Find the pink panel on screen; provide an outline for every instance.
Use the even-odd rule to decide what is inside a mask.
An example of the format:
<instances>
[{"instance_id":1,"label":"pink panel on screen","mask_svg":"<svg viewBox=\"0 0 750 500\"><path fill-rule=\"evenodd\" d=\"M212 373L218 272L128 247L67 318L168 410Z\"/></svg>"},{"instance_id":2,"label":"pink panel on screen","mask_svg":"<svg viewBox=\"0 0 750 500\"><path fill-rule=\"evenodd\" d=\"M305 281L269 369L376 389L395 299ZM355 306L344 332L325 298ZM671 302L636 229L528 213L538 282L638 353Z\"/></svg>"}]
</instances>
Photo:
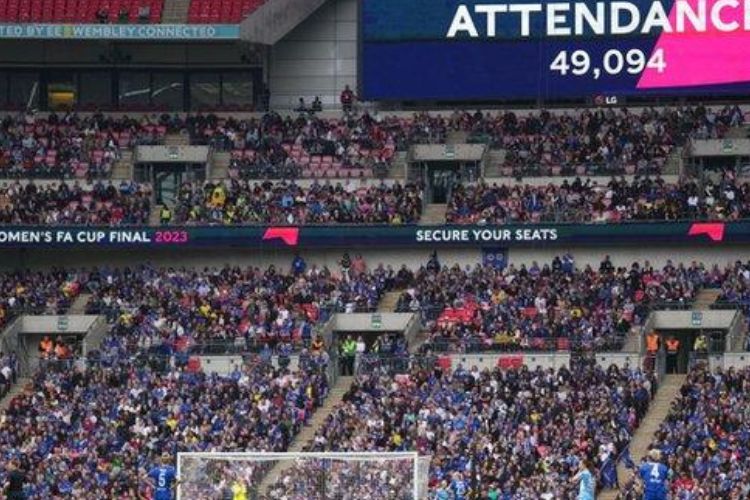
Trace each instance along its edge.
<instances>
[{"instance_id":1,"label":"pink panel on screen","mask_svg":"<svg viewBox=\"0 0 750 500\"><path fill-rule=\"evenodd\" d=\"M707 32L696 32L692 25L687 21L685 33L664 33L660 35L654 50L662 49L667 66L662 74L654 68L646 68L641 75L637 88L684 87L718 84L725 84L750 81L750 59L748 55L750 44L750 32L739 31L728 33L717 30L710 21L711 8L719 0L707 0L706 5L709 19ZM740 9L722 8L722 20L726 23L737 22L742 29L745 23L743 16L743 2L739 1ZM676 7L672 7L669 17L672 26L676 27ZM689 4L697 11L698 0L689 0Z\"/></svg>"}]
</instances>

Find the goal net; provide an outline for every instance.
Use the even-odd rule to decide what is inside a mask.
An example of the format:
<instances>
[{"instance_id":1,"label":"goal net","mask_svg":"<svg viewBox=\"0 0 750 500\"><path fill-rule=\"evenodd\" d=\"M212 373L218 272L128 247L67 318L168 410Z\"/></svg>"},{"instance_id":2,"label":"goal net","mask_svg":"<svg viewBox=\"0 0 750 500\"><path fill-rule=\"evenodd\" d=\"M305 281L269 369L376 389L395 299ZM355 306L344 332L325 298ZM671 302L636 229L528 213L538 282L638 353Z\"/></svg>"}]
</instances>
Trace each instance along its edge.
<instances>
[{"instance_id":1,"label":"goal net","mask_svg":"<svg viewBox=\"0 0 750 500\"><path fill-rule=\"evenodd\" d=\"M231 498L237 493L244 493L247 500L348 500L352 499L421 500L427 498L430 457L421 457L415 452L371 453L347 453L323 452L319 453L179 453L177 459L177 500L203 499L208 500Z\"/></svg>"}]
</instances>

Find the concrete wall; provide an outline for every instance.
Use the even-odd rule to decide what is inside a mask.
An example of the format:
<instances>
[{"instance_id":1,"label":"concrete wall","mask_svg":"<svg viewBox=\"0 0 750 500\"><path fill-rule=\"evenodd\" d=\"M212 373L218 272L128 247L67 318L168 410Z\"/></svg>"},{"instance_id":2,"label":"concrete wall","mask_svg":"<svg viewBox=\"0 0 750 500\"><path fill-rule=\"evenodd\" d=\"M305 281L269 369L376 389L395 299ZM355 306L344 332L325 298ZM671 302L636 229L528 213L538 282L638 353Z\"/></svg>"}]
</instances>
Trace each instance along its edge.
<instances>
[{"instance_id":1,"label":"concrete wall","mask_svg":"<svg viewBox=\"0 0 750 500\"><path fill-rule=\"evenodd\" d=\"M740 353L725 353L723 357L723 367L726 369L733 367L736 369L744 368L750 366L750 353L746 352L742 352Z\"/></svg>"},{"instance_id":2,"label":"concrete wall","mask_svg":"<svg viewBox=\"0 0 750 500\"><path fill-rule=\"evenodd\" d=\"M95 69L102 69L101 56L109 55L112 46L117 46L121 52L131 57L130 66L143 65L155 65L166 68L175 67L189 67L193 69L200 67L234 67L247 69L248 65L242 58L249 59L253 67L262 66L265 50L259 47L236 42L192 43L153 43L141 42L112 44L107 42L54 40L55 41L3 40L0 44L0 66L26 66L34 68L44 65L63 65L90 66Z\"/></svg>"},{"instance_id":3,"label":"concrete wall","mask_svg":"<svg viewBox=\"0 0 750 500\"><path fill-rule=\"evenodd\" d=\"M199 356L203 370L207 373L215 373L223 375L229 374L239 367L243 366L243 361L241 356ZM296 370L299 364L299 357L295 355L290 357L289 370ZM278 368L278 359L276 355L272 359L272 364Z\"/></svg>"},{"instance_id":4,"label":"concrete wall","mask_svg":"<svg viewBox=\"0 0 750 500\"><path fill-rule=\"evenodd\" d=\"M141 251L107 249L103 250L93 250L51 249L30 251L0 250L0 269L34 268L47 269L57 265L75 268L90 267L95 265L130 266L151 263L162 266L215 267L227 264L245 266L267 266L272 264L284 270L289 270L295 251L283 249L272 250L244 249L187 249L171 250L154 248ZM515 265L530 264L535 261L542 264L551 262L554 256L570 252L580 267L589 264L597 267L605 255L609 255L616 266L629 266L633 261L643 262L648 259L653 266L663 266L669 258L675 263L681 262L689 264L693 260L708 265L716 264L722 266L737 260L748 260L747 248L740 246L697 246L692 248L656 247L623 248L601 247L585 248L564 246L551 248L513 248L508 251L509 261ZM427 262L434 247L426 245L422 248L387 249L357 248L347 249L351 255L361 253L370 268L382 263L398 269L403 265L415 269ZM482 262L482 247L468 248L446 248L438 250L439 260L446 265L460 264L464 265ZM313 250L297 249L309 264L324 265L337 272L343 250Z\"/></svg>"},{"instance_id":5,"label":"concrete wall","mask_svg":"<svg viewBox=\"0 0 750 500\"><path fill-rule=\"evenodd\" d=\"M199 163L206 163L208 158L209 150L208 146L136 146L135 162L161 162L172 163L176 162Z\"/></svg>"},{"instance_id":6,"label":"concrete wall","mask_svg":"<svg viewBox=\"0 0 750 500\"><path fill-rule=\"evenodd\" d=\"M570 353L541 354L533 353L503 354L489 354L462 354L450 355L451 361L454 368L460 364L467 369L475 366L481 369L492 369L500 364L502 359L507 358L518 358L519 356L523 359L523 363L531 369L541 366L544 369L550 368L557 369L563 366L569 366L570 362Z\"/></svg>"},{"instance_id":7,"label":"concrete wall","mask_svg":"<svg viewBox=\"0 0 750 500\"><path fill-rule=\"evenodd\" d=\"M241 23L241 39L251 42L272 45L277 43L280 39L323 4L327 0L276 0L265 3Z\"/></svg>"},{"instance_id":8,"label":"concrete wall","mask_svg":"<svg viewBox=\"0 0 750 500\"><path fill-rule=\"evenodd\" d=\"M642 357L636 353L598 353L596 356L596 361L598 365L605 369L612 365L616 365L620 368L634 368L642 366Z\"/></svg>"},{"instance_id":9,"label":"concrete wall","mask_svg":"<svg viewBox=\"0 0 750 500\"><path fill-rule=\"evenodd\" d=\"M731 326L736 314L740 314L735 310L707 310L702 311L703 317L700 325L692 325L692 311L656 311L653 313L654 319L653 328L657 330L672 329L691 329L695 330L708 329L727 329Z\"/></svg>"},{"instance_id":10,"label":"concrete wall","mask_svg":"<svg viewBox=\"0 0 750 500\"><path fill-rule=\"evenodd\" d=\"M576 179L575 175L571 177L561 176L546 176L542 177L523 177L520 181L514 177L488 177L484 178L484 182L489 185L496 184L500 185L519 186L530 185L534 186L561 185L566 181L572 184ZM612 180L612 176L589 176L580 179L584 182L588 180L604 188ZM664 175L660 177L668 184L676 184L679 180L679 176L675 175ZM635 175L626 175L626 176L617 176L618 180L623 177L629 182L633 182Z\"/></svg>"},{"instance_id":11,"label":"concrete wall","mask_svg":"<svg viewBox=\"0 0 750 500\"><path fill-rule=\"evenodd\" d=\"M70 250L52 249L37 251L26 251L23 257L17 252L0 251L0 269L8 269L20 267L43 268L50 268L54 266L65 266L77 268L106 264L110 266L131 266L149 263L161 266L219 267L227 264L245 266L267 266L272 264L285 271L289 270L295 253L293 250L271 250L261 251L251 248L244 249L204 249L190 250L184 249L174 250L152 249L142 252L123 250ZM397 270L403 263L414 269L428 261L432 249L428 247L422 250L400 249L378 250L349 248L350 255L361 253L370 267L375 266L379 263L390 264ZM336 273L340 270L339 263L344 250L324 251L306 251L300 248L299 253L306 258L309 265L327 266ZM481 259L481 251L477 249L448 249L440 252L440 259L447 264L477 262Z\"/></svg>"},{"instance_id":12,"label":"concrete wall","mask_svg":"<svg viewBox=\"0 0 750 500\"><path fill-rule=\"evenodd\" d=\"M372 321L373 314L369 313L354 313L352 314L335 314L333 326L335 331L345 332L349 331L364 332L378 332L401 331L405 330L415 314L412 313L375 313L380 316L381 324L381 328L373 328Z\"/></svg>"},{"instance_id":13,"label":"concrete wall","mask_svg":"<svg viewBox=\"0 0 750 500\"><path fill-rule=\"evenodd\" d=\"M339 95L346 85L356 89L357 61L358 9L357 0L330 0L279 42L271 48L270 55L268 79L271 92L271 106L275 109L293 109L297 104L299 97L304 97L308 105L318 95L323 102L324 110L339 106Z\"/></svg>"},{"instance_id":14,"label":"concrete wall","mask_svg":"<svg viewBox=\"0 0 750 500\"><path fill-rule=\"evenodd\" d=\"M616 266L623 266L628 265L635 261L642 262L648 260L653 266L663 266L668 259L675 263L681 262L689 264L694 261L708 265L715 265L723 266L737 260L745 261L748 257L747 247L738 246L696 246L692 247L658 246L628 247L592 247L586 248L561 246L551 249L534 248L524 249L509 249L509 261L517 264L524 263L528 264L534 260L540 263L549 262L556 255L561 255L569 251L574 257L579 266L589 264L598 266L604 256L609 255Z\"/></svg>"},{"instance_id":15,"label":"concrete wall","mask_svg":"<svg viewBox=\"0 0 750 500\"><path fill-rule=\"evenodd\" d=\"M750 139L736 138L737 139L718 140L720 139L702 140L693 140L690 144L691 148L690 155L696 157L706 157L723 156L727 157L742 156L750 156Z\"/></svg>"},{"instance_id":16,"label":"concrete wall","mask_svg":"<svg viewBox=\"0 0 750 500\"><path fill-rule=\"evenodd\" d=\"M75 333L87 333L99 316L91 315L51 316L31 316L27 315L22 317L20 333L38 333L61 332L68 334ZM67 329L58 329L60 318L67 318Z\"/></svg>"}]
</instances>

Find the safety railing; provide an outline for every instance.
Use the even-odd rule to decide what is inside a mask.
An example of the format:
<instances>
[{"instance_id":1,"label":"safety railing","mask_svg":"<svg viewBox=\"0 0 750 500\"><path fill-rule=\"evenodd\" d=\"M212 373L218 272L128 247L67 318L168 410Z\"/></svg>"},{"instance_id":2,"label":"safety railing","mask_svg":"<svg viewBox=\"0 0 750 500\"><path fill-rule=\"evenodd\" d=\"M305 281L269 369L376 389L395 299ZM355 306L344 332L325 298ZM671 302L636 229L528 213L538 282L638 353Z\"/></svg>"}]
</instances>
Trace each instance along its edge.
<instances>
[{"instance_id":1,"label":"safety railing","mask_svg":"<svg viewBox=\"0 0 750 500\"><path fill-rule=\"evenodd\" d=\"M421 352L448 353L492 353L515 352L596 352L619 351L625 343L626 337L623 333L611 336L592 339L546 338L527 337L519 339L508 337L504 339L484 339L477 337L469 337L458 339L436 338L428 339L421 347Z\"/></svg>"},{"instance_id":2,"label":"safety railing","mask_svg":"<svg viewBox=\"0 0 750 500\"><path fill-rule=\"evenodd\" d=\"M391 375L407 373L415 369L429 369L434 368L439 358L433 355L395 354L366 353L358 355L355 359L355 373L358 375Z\"/></svg>"}]
</instances>

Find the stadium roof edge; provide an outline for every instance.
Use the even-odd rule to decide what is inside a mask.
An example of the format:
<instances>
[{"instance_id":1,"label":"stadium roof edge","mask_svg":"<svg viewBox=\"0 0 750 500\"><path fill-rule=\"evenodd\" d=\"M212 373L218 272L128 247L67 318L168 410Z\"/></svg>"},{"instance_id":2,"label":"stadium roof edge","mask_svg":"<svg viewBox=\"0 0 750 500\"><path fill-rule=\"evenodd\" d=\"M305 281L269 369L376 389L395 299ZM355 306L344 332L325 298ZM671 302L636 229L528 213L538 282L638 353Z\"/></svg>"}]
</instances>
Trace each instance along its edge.
<instances>
[{"instance_id":1,"label":"stadium roof edge","mask_svg":"<svg viewBox=\"0 0 750 500\"><path fill-rule=\"evenodd\" d=\"M240 37L243 41L267 45L274 45L322 6L328 0L272 0L265 3L243 20L240 26Z\"/></svg>"}]
</instances>

